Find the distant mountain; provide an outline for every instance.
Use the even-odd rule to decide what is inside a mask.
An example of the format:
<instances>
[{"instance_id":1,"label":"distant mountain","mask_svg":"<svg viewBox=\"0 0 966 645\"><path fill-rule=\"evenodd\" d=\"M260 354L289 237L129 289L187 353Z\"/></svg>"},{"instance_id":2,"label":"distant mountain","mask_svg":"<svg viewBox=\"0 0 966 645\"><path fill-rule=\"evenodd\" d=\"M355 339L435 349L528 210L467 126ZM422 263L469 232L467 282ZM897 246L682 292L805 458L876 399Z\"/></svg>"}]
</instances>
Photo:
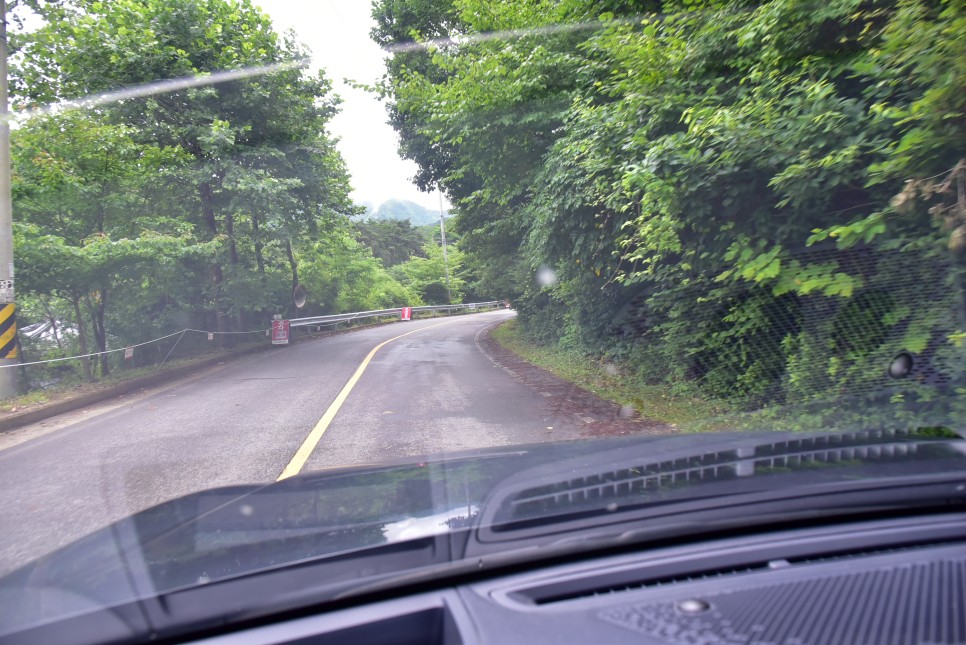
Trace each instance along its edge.
<instances>
[{"instance_id":1,"label":"distant mountain","mask_svg":"<svg viewBox=\"0 0 966 645\"><path fill-rule=\"evenodd\" d=\"M372 202L366 201L360 204L356 204L356 206L361 206L365 208L365 213L360 215L353 216L352 219L361 220L371 219L375 209L375 206Z\"/></svg>"},{"instance_id":2,"label":"distant mountain","mask_svg":"<svg viewBox=\"0 0 966 645\"><path fill-rule=\"evenodd\" d=\"M366 213L360 219L393 220L408 220L415 226L421 226L438 222L440 211L426 208L414 202L406 200L390 199L376 207L367 201L361 205L366 207ZM448 212L444 211L446 217L450 216Z\"/></svg>"}]
</instances>

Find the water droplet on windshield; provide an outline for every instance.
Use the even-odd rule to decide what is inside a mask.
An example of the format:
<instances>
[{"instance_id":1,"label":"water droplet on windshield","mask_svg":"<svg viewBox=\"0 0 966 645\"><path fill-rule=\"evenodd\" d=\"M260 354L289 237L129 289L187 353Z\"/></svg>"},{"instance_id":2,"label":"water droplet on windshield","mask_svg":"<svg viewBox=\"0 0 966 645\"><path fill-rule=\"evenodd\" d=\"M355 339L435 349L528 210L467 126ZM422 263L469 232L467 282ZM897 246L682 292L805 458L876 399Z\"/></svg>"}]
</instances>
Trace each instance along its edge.
<instances>
[{"instance_id":1,"label":"water droplet on windshield","mask_svg":"<svg viewBox=\"0 0 966 645\"><path fill-rule=\"evenodd\" d=\"M678 603L677 607L681 612L690 614L701 613L710 609L710 605L705 601L698 599L687 599L689 600L684 600Z\"/></svg>"},{"instance_id":2,"label":"water droplet on windshield","mask_svg":"<svg viewBox=\"0 0 966 645\"><path fill-rule=\"evenodd\" d=\"M553 285L557 281L557 277L555 271L546 265L542 265L538 270L536 274L536 279L539 285L546 287Z\"/></svg>"},{"instance_id":3,"label":"water droplet on windshield","mask_svg":"<svg viewBox=\"0 0 966 645\"><path fill-rule=\"evenodd\" d=\"M914 362L912 356L907 352L900 352L893 360L888 369L888 373L891 378L898 379L906 377L911 373Z\"/></svg>"}]
</instances>

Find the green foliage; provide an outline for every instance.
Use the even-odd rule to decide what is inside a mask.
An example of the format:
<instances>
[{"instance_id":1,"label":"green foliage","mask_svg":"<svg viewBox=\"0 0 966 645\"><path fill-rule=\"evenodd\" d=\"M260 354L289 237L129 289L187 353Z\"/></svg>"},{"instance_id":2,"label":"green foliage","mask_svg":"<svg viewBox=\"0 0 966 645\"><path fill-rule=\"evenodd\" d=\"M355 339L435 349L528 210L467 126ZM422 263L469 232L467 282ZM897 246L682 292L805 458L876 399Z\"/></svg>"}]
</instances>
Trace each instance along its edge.
<instances>
[{"instance_id":1,"label":"green foliage","mask_svg":"<svg viewBox=\"0 0 966 645\"><path fill-rule=\"evenodd\" d=\"M727 400L739 408L892 392L892 402L926 401L930 388L919 383L889 384L882 379L892 356L904 349L935 365L941 379L957 379L955 346L946 340L957 327L953 315L963 293L956 281L966 243L966 214L957 201L966 172L965 17L961 1L861 0L680 3L504 2L498 7L476 0L455 0L426 9L418 0L376 2L377 35L384 46L423 40L422 25L433 25L432 37L457 36L461 43L396 53L380 90L390 98L392 122L401 134L401 152L418 163L426 183L441 183L457 207L462 249L478 268L476 289L499 289L514 301L531 340L611 357L647 381ZM557 282L548 288L534 282L539 267L553 267Z\"/></svg>"},{"instance_id":2,"label":"green foliage","mask_svg":"<svg viewBox=\"0 0 966 645\"><path fill-rule=\"evenodd\" d=\"M273 313L293 315L292 288L302 281L313 312L400 306L418 298L392 278L354 237L348 173L327 128L339 105L324 74L311 75L299 64L307 54L290 38L276 34L268 17L247 0L126 0L112 1L76 0L57 3L33 3L44 22L38 30L16 37L12 74L13 102L19 106L69 101L142 84L256 66L281 64L279 70L245 79L127 99L88 110L58 109L22 122L13 133L15 236L18 290L34 303L21 316L21 325L51 318L72 330L55 352L87 353L120 347L189 327L227 332L264 328ZM135 362L164 359L160 346L138 354ZM111 369L111 358L98 359L102 377ZM93 365L84 361L83 376L93 377ZM37 352L55 351L49 343L32 348ZM222 335L218 341L229 345L236 336Z\"/></svg>"},{"instance_id":3,"label":"green foliage","mask_svg":"<svg viewBox=\"0 0 966 645\"><path fill-rule=\"evenodd\" d=\"M415 291L393 278L380 261L372 256L364 247L347 233L325 237L305 250L300 263L300 276L302 283L312 296L312 301L304 315L335 313L350 311L365 311L423 304Z\"/></svg>"},{"instance_id":4,"label":"green foliage","mask_svg":"<svg viewBox=\"0 0 966 645\"><path fill-rule=\"evenodd\" d=\"M356 222L354 226L358 233L360 241L371 249L373 255L382 261L386 268L400 264L421 253L426 238L421 231L412 225L409 220L379 220L375 219Z\"/></svg>"},{"instance_id":5,"label":"green foliage","mask_svg":"<svg viewBox=\"0 0 966 645\"><path fill-rule=\"evenodd\" d=\"M447 263L444 259L442 247L431 242L424 245L422 251L423 257L413 257L409 260L392 268L391 275L426 304L445 304L462 302L464 283L462 275L464 259L463 253L454 247L447 248ZM449 273L448 288L446 279L447 264Z\"/></svg>"}]
</instances>

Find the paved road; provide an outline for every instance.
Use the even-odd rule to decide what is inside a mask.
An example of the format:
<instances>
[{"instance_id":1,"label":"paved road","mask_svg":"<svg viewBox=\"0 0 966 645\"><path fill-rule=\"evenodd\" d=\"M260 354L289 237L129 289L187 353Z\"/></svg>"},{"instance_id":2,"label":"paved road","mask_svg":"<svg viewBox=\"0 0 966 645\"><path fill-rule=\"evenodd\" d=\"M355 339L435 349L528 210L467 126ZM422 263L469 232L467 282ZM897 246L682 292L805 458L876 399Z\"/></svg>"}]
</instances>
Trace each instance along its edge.
<instances>
[{"instance_id":1,"label":"paved road","mask_svg":"<svg viewBox=\"0 0 966 645\"><path fill-rule=\"evenodd\" d=\"M61 428L0 450L0 574L120 518L178 496L217 486L275 481L299 450L373 348L398 336L375 354L304 463L301 471L448 451L579 437L580 421L570 413L556 412L547 398L523 384L492 361L479 344L479 334L513 314L499 311L451 318L401 323L303 342L294 346L251 356L131 402L88 412L79 422L60 421ZM39 434L36 427L18 431L24 438Z\"/></svg>"}]
</instances>

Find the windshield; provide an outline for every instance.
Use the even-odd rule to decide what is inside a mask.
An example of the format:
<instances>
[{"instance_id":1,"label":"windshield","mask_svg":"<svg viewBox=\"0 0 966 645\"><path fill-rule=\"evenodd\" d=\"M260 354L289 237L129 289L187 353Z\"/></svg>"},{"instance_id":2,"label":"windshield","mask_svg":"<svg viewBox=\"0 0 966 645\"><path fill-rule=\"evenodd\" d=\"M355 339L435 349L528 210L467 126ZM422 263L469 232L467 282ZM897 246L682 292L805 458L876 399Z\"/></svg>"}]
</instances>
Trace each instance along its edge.
<instances>
[{"instance_id":1,"label":"windshield","mask_svg":"<svg viewBox=\"0 0 966 645\"><path fill-rule=\"evenodd\" d=\"M966 347L963 271L966 243L966 27L961 4L948 0L708 1L379 0L353 3L278 0L6 0L1 75L9 105L0 126L0 598L11 599L41 578L75 595L45 602L41 620L323 558L375 551L443 535L449 539L390 565L343 560L329 580L348 583L486 553L510 553L570 530L633 520L642 532L670 527L670 515L727 502L808 499L810 513L832 512L842 487L885 486L909 492L962 473ZM19 626L9 612L0 617L0 635Z\"/></svg>"}]
</instances>

